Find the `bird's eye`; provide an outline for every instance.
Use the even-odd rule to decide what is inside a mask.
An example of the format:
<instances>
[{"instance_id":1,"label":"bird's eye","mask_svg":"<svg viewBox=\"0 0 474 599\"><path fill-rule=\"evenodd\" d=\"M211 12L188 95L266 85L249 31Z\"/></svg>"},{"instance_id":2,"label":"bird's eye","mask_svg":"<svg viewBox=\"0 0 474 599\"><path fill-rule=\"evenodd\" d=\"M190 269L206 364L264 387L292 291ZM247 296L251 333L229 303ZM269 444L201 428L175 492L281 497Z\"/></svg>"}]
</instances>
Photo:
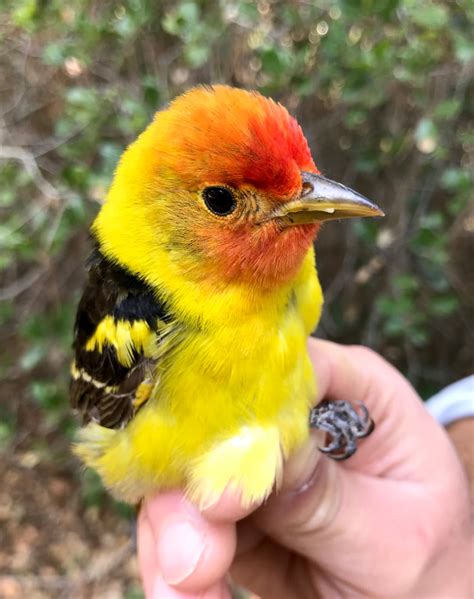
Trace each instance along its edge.
<instances>
[{"instance_id":1,"label":"bird's eye","mask_svg":"<svg viewBox=\"0 0 474 599\"><path fill-rule=\"evenodd\" d=\"M208 209L215 214L221 216L226 216L233 212L236 206L236 201L231 191L225 187L215 186L208 187L203 190L203 199Z\"/></svg>"}]
</instances>

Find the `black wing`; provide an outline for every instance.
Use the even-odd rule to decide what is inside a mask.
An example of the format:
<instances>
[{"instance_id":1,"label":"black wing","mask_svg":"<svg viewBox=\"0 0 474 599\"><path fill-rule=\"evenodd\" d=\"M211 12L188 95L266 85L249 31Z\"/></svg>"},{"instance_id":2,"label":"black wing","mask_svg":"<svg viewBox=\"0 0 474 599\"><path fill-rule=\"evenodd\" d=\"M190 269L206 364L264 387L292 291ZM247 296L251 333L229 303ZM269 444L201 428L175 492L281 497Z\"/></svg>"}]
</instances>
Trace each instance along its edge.
<instances>
[{"instance_id":1,"label":"black wing","mask_svg":"<svg viewBox=\"0 0 474 599\"><path fill-rule=\"evenodd\" d=\"M174 327L164 305L148 285L125 269L109 260L96 248L89 262L89 278L78 308L74 330L75 336L74 342L75 358L71 368L71 379L70 396L72 407L81 415L82 423L86 424L91 420L109 428L123 428L147 400L153 384L154 365L173 335ZM109 338L102 338L102 343L94 343L94 337L106 321L111 329L115 326L129 327L138 323L147 331L154 347L153 351L133 344L127 348L125 359L122 347L113 344Z\"/></svg>"}]
</instances>

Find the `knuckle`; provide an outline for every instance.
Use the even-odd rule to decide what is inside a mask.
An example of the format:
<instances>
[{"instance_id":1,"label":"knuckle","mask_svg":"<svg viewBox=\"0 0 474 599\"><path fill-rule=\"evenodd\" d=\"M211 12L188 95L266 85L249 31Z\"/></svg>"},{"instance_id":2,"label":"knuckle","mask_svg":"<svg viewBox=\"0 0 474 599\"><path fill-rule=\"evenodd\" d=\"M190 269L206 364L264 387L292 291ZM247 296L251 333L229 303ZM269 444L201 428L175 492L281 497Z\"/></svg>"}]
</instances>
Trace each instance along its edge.
<instances>
[{"instance_id":1,"label":"knuckle","mask_svg":"<svg viewBox=\"0 0 474 599\"><path fill-rule=\"evenodd\" d=\"M366 346L357 344L359 345L351 345L350 350L355 354L357 354L358 359L370 360L374 360L382 362L383 360L377 352L370 348Z\"/></svg>"}]
</instances>

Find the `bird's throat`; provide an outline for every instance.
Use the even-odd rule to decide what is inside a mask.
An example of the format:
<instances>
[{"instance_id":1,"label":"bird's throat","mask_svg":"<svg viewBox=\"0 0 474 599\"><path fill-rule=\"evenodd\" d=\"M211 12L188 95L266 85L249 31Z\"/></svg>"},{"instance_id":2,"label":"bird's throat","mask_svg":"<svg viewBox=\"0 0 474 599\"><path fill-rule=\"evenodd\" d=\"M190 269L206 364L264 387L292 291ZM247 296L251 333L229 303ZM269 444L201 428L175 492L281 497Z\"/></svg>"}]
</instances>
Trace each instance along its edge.
<instances>
[{"instance_id":1,"label":"bird's throat","mask_svg":"<svg viewBox=\"0 0 474 599\"><path fill-rule=\"evenodd\" d=\"M272 223L263 231L256 231L252 228L242 230L238 234L234 231L224 231L219 239L209 239L205 245L212 255L218 254L220 258L218 262L214 262L216 269L215 276L227 282L246 283L263 290L275 288L290 281L297 273L316 235L319 225L314 224L291 227L282 230Z\"/></svg>"}]
</instances>

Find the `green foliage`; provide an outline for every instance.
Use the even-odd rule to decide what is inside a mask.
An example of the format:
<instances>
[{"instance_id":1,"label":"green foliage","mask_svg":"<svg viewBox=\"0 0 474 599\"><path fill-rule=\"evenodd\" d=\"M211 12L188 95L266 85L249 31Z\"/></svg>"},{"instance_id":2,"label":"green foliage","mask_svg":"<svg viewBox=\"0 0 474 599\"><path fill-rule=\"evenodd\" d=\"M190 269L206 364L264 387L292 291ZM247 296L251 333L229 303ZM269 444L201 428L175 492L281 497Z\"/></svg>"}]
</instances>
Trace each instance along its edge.
<instances>
[{"instance_id":1,"label":"green foliage","mask_svg":"<svg viewBox=\"0 0 474 599\"><path fill-rule=\"evenodd\" d=\"M83 504L87 507L101 507L107 499L107 495L100 478L97 473L89 469L83 471L81 482L82 482L81 488L81 492Z\"/></svg>"},{"instance_id":2,"label":"green foliage","mask_svg":"<svg viewBox=\"0 0 474 599\"><path fill-rule=\"evenodd\" d=\"M82 472L81 483L81 497L84 507L89 508L101 508L105 506L109 506L121 517L128 520L134 520L136 516L136 508L112 498L105 489L99 476L94 470L87 469Z\"/></svg>"},{"instance_id":3,"label":"green foliage","mask_svg":"<svg viewBox=\"0 0 474 599\"><path fill-rule=\"evenodd\" d=\"M142 589L136 586L132 586L126 591L124 599L145 599L144 593Z\"/></svg>"},{"instance_id":4,"label":"green foliage","mask_svg":"<svg viewBox=\"0 0 474 599\"><path fill-rule=\"evenodd\" d=\"M8 410L6 406L0 404L0 452L4 449L8 448L14 437L15 431L15 420L10 410Z\"/></svg>"}]
</instances>

